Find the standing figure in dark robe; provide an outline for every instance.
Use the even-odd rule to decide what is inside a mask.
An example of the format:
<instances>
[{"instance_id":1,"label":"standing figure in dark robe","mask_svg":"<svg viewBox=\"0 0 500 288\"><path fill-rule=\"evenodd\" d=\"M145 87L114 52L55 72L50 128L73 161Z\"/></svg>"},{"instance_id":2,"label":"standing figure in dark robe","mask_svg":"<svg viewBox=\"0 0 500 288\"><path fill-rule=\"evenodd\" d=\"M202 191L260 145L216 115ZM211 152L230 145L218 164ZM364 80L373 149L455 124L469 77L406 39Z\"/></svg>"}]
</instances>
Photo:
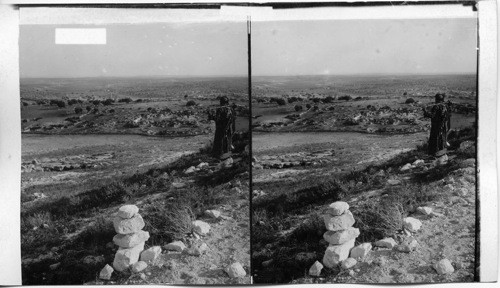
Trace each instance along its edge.
<instances>
[{"instance_id":1,"label":"standing figure in dark robe","mask_svg":"<svg viewBox=\"0 0 500 288\"><path fill-rule=\"evenodd\" d=\"M209 120L214 120L216 125L212 151L213 156L219 158L224 159L229 157L232 147L232 137L234 133L235 129L235 122L236 116L235 112L233 108L229 106L229 101L228 97L224 96L220 98L220 107L217 108L214 115L212 112L209 116Z\"/></svg>"},{"instance_id":2,"label":"standing figure in dark robe","mask_svg":"<svg viewBox=\"0 0 500 288\"><path fill-rule=\"evenodd\" d=\"M428 142L428 154L432 156L441 156L446 153L446 149L448 145L447 140L447 134L450 129L451 111L449 106L444 102L445 94L439 93L435 95L435 104L430 107L424 109L424 116L431 118L431 127L430 134Z\"/></svg>"}]
</instances>

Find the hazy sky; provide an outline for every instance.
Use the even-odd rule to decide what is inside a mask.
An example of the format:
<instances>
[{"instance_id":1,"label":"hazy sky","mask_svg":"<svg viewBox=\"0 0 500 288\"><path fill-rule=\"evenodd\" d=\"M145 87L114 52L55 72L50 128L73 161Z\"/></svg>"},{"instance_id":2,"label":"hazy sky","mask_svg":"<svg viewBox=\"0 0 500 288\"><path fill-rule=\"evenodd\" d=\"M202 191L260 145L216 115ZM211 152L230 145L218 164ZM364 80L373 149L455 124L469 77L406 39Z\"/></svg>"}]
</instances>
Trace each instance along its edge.
<instances>
[{"instance_id":1,"label":"hazy sky","mask_svg":"<svg viewBox=\"0 0 500 288\"><path fill-rule=\"evenodd\" d=\"M476 19L461 19L384 20L328 21L304 21L282 22L252 23L252 69L255 75L303 75L326 74L371 74L375 73L396 74L476 73Z\"/></svg>"},{"instance_id":2,"label":"hazy sky","mask_svg":"<svg viewBox=\"0 0 500 288\"><path fill-rule=\"evenodd\" d=\"M208 76L221 75L236 76L246 75L247 69L247 63L246 22L221 22L220 23L186 24L173 23L155 24L134 24L126 25L120 24L99 26L21 25L20 32L20 63L21 77L85 77L108 76L152 76L171 75L178 76L187 75ZM107 28L107 45L55 45L55 31L55 27L66 28Z\"/></svg>"},{"instance_id":3,"label":"hazy sky","mask_svg":"<svg viewBox=\"0 0 500 288\"><path fill-rule=\"evenodd\" d=\"M419 74L476 73L476 18L455 19L368 20L285 21L279 22L252 22L252 69L254 75L375 74ZM246 75L247 63L246 23L242 22L199 23L183 24L175 23L87 26L93 28L107 28L107 45L55 45L55 27L79 28L83 26L21 25L20 38L20 61L21 77L85 77L108 76L189 76Z\"/></svg>"}]
</instances>

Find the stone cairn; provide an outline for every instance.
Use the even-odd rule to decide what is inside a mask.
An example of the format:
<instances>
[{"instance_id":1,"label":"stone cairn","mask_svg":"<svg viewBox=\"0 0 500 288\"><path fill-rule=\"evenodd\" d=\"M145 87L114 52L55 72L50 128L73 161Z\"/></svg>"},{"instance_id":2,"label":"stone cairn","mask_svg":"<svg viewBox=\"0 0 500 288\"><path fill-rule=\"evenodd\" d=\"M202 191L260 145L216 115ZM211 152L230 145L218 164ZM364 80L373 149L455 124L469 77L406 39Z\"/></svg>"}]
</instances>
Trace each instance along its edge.
<instances>
[{"instance_id":1,"label":"stone cairn","mask_svg":"<svg viewBox=\"0 0 500 288\"><path fill-rule=\"evenodd\" d=\"M118 234L114 236L113 241L119 248L115 255L113 263L113 268L118 271L124 271L139 261L140 254L144 249L145 241L147 241L150 236L148 232L142 230L145 225L144 220L138 212L139 210L137 206L133 205L125 205L120 207L117 214L113 220L114 229Z\"/></svg>"},{"instance_id":2,"label":"stone cairn","mask_svg":"<svg viewBox=\"0 0 500 288\"><path fill-rule=\"evenodd\" d=\"M347 265L351 267L355 265L356 260L349 258L350 261L346 261L350 254L352 248L354 247L356 238L360 233L359 229L351 226L355 223L353 215L349 210L349 205L345 202L339 201L331 204L327 208L326 213L323 217L327 232L324 233L323 238L329 243L322 260L323 264L317 261L310 267L309 274L312 276L319 276L323 267L323 265L329 268L332 268L345 263ZM347 269L347 267L343 267L342 268Z\"/></svg>"},{"instance_id":3,"label":"stone cairn","mask_svg":"<svg viewBox=\"0 0 500 288\"><path fill-rule=\"evenodd\" d=\"M338 201L329 205L324 216L323 216L326 228L328 231L324 233L323 237L329 244L322 261L325 266L329 268L332 268L338 265L349 257L349 253L354 246L356 238L360 233L358 228L353 228L352 226L355 222L353 215L349 210L349 206L347 202Z\"/></svg>"}]
</instances>

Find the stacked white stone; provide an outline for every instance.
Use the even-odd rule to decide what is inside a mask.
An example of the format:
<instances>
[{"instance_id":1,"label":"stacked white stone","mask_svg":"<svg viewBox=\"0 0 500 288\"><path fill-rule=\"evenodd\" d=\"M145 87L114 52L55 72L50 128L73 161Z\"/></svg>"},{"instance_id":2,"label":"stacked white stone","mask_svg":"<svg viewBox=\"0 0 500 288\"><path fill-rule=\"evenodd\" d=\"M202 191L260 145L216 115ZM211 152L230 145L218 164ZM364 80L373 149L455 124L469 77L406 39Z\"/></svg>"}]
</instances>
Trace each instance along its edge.
<instances>
[{"instance_id":1,"label":"stacked white stone","mask_svg":"<svg viewBox=\"0 0 500 288\"><path fill-rule=\"evenodd\" d=\"M141 253L144 249L144 245L150 236L148 232L141 230L144 228L145 224L140 214L138 214L139 208L134 205L125 205L120 207L117 214L113 220L114 229L118 234L114 236L113 241L119 248L115 255L113 265L114 269L121 272L127 269L138 261Z\"/></svg>"},{"instance_id":2,"label":"stacked white stone","mask_svg":"<svg viewBox=\"0 0 500 288\"><path fill-rule=\"evenodd\" d=\"M322 261L325 266L329 268L332 268L338 265L349 257L350 250L354 247L356 237L360 234L359 229L351 227L355 222L353 215L349 210L349 205L345 202L340 201L330 204L325 215L323 216L326 228L328 231L324 233L323 237L329 244Z\"/></svg>"}]
</instances>

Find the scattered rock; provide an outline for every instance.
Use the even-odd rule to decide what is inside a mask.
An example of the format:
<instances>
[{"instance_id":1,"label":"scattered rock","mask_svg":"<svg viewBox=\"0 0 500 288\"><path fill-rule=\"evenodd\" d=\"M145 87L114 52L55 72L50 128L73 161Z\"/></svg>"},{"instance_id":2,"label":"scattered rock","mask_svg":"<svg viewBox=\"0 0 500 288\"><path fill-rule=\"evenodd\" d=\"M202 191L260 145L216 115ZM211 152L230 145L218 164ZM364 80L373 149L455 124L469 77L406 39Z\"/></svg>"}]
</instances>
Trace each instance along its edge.
<instances>
[{"instance_id":1,"label":"scattered rock","mask_svg":"<svg viewBox=\"0 0 500 288\"><path fill-rule=\"evenodd\" d=\"M147 268L147 266L148 266L146 262L142 261L140 261L136 262L136 263L132 265L132 272L137 273Z\"/></svg>"},{"instance_id":2,"label":"scattered rock","mask_svg":"<svg viewBox=\"0 0 500 288\"><path fill-rule=\"evenodd\" d=\"M338 201L329 205L326 211L326 213L327 213L333 216L339 216L345 213L349 208L349 207L348 203L342 201Z\"/></svg>"},{"instance_id":3,"label":"scattered rock","mask_svg":"<svg viewBox=\"0 0 500 288\"><path fill-rule=\"evenodd\" d=\"M339 216L331 216L330 214L326 214L324 215L324 219L325 225L327 230L331 231L335 231L344 230L350 228L355 222L354 218L352 214L348 209L345 213Z\"/></svg>"},{"instance_id":4,"label":"scattered rock","mask_svg":"<svg viewBox=\"0 0 500 288\"><path fill-rule=\"evenodd\" d=\"M451 263L448 259L442 259L433 265L433 267L437 272L437 273L441 275L444 274L450 274L454 272L454 269Z\"/></svg>"},{"instance_id":5,"label":"scattered rock","mask_svg":"<svg viewBox=\"0 0 500 288\"><path fill-rule=\"evenodd\" d=\"M342 260L341 267L343 269L349 269L353 267L357 264L357 260L353 258L348 258L343 261Z\"/></svg>"},{"instance_id":6,"label":"scattered rock","mask_svg":"<svg viewBox=\"0 0 500 288\"><path fill-rule=\"evenodd\" d=\"M442 165L446 164L447 163L449 159L447 155L446 154L442 156L437 159L437 164Z\"/></svg>"},{"instance_id":7,"label":"scattered rock","mask_svg":"<svg viewBox=\"0 0 500 288\"><path fill-rule=\"evenodd\" d=\"M309 275L312 276L320 276L322 270L324 266L318 261L317 261L310 267L309 271Z\"/></svg>"},{"instance_id":8,"label":"scattered rock","mask_svg":"<svg viewBox=\"0 0 500 288\"><path fill-rule=\"evenodd\" d=\"M185 244L181 241L174 241L164 246L164 249L167 250L181 252L186 249L186 248Z\"/></svg>"},{"instance_id":9,"label":"scattered rock","mask_svg":"<svg viewBox=\"0 0 500 288\"><path fill-rule=\"evenodd\" d=\"M392 238L388 237L390 238L385 238L381 240L375 242L373 246L386 248L392 249L395 245L397 245L396 241Z\"/></svg>"},{"instance_id":10,"label":"scattered rock","mask_svg":"<svg viewBox=\"0 0 500 288\"><path fill-rule=\"evenodd\" d=\"M417 211L424 215L431 215L433 210L431 209L433 208L427 207L419 207L418 206Z\"/></svg>"},{"instance_id":11,"label":"scattered rock","mask_svg":"<svg viewBox=\"0 0 500 288\"><path fill-rule=\"evenodd\" d=\"M208 245L206 243L202 243L202 244L184 250L183 252L189 255L194 256L200 256L205 253L208 249Z\"/></svg>"},{"instance_id":12,"label":"scattered rock","mask_svg":"<svg viewBox=\"0 0 500 288\"><path fill-rule=\"evenodd\" d=\"M371 243L364 243L352 248L352 249L350 253L350 257L356 259L362 259L366 257L370 251L371 251L372 247Z\"/></svg>"},{"instance_id":13,"label":"scattered rock","mask_svg":"<svg viewBox=\"0 0 500 288\"><path fill-rule=\"evenodd\" d=\"M121 272L125 270L131 265L137 262L141 253L144 248L144 243L143 243L131 248L119 248L116 254L114 259L113 264L114 269Z\"/></svg>"},{"instance_id":14,"label":"scattered rock","mask_svg":"<svg viewBox=\"0 0 500 288\"><path fill-rule=\"evenodd\" d=\"M48 267L52 270L55 270L59 267L61 263L59 262L54 264L53 264Z\"/></svg>"},{"instance_id":15,"label":"scattered rock","mask_svg":"<svg viewBox=\"0 0 500 288\"><path fill-rule=\"evenodd\" d=\"M231 167L234 161L233 162L233 158L230 157L220 163L221 166L225 168L227 168Z\"/></svg>"},{"instance_id":16,"label":"scattered rock","mask_svg":"<svg viewBox=\"0 0 500 288\"><path fill-rule=\"evenodd\" d=\"M124 219L118 216L114 218L113 223L115 230L118 234L128 234L135 233L141 231L145 224L141 215L137 214L132 217L133 218L128 219Z\"/></svg>"},{"instance_id":17,"label":"scattered rock","mask_svg":"<svg viewBox=\"0 0 500 288\"><path fill-rule=\"evenodd\" d=\"M355 239L352 239L345 243L340 245L330 245L326 250L322 261L325 266L329 268L332 268L336 266L342 261L348 258L350 250L354 247Z\"/></svg>"},{"instance_id":18,"label":"scattered rock","mask_svg":"<svg viewBox=\"0 0 500 288\"><path fill-rule=\"evenodd\" d=\"M425 164L425 161L421 159L419 159L415 160L412 164L412 165L417 166L421 166Z\"/></svg>"},{"instance_id":19,"label":"scattered rock","mask_svg":"<svg viewBox=\"0 0 500 288\"><path fill-rule=\"evenodd\" d=\"M150 236L149 232L141 230L137 232L130 234L118 234L113 237L113 242L118 246L122 248L130 248L148 240Z\"/></svg>"},{"instance_id":20,"label":"scattered rock","mask_svg":"<svg viewBox=\"0 0 500 288\"><path fill-rule=\"evenodd\" d=\"M422 224L421 221L415 218L411 217L408 217L403 219L403 227L414 233L415 232L419 230Z\"/></svg>"},{"instance_id":21,"label":"scattered rock","mask_svg":"<svg viewBox=\"0 0 500 288\"><path fill-rule=\"evenodd\" d=\"M205 215L214 219L218 219L221 215L221 212L216 210L206 210L204 213Z\"/></svg>"},{"instance_id":22,"label":"scattered rock","mask_svg":"<svg viewBox=\"0 0 500 288\"><path fill-rule=\"evenodd\" d=\"M408 237L410 238L405 239L405 241L401 244L394 247L394 250L401 252L408 253L415 251L418 246L418 242L412 237Z\"/></svg>"},{"instance_id":23,"label":"scattered rock","mask_svg":"<svg viewBox=\"0 0 500 288\"><path fill-rule=\"evenodd\" d=\"M159 246L153 246L146 250L141 253L140 258L141 261L147 262L151 261L152 262L156 260L161 253L161 247Z\"/></svg>"},{"instance_id":24,"label":"scattered rock","mask_svg":"<svg viewBox=\"0 0 500 288\"><path fill-rule=\"evenodd\" d=\"M114 270L110 265L106 264L104 268L100 271L99 278L103 280L110 280L113 272L114 272Z\"/></svg>"},{"instance_id":25,"label":"scattered rock","mask_svg":"<svg viewBox=\"0 0 500 288\"><path fill-rule=\"evenodd\" d=\"M210 225L207 223L200 220L196 220L192 222L193 227L193 231L202 236L208 234L210 230Z\"/></svg>"},{"instance_id":26,"label":"scattered rock","mask_svg":"<svg viewBox=\"0 0 500 288\"><path fill-rule=\"evenodd\" d=\"M390 179L386 181L388 182L387 183L392 186L398 185L402 183L400 182L402 181L394 179Z\"/></svg>"},{"instance_id":27,"label":"scattered rock","mask_svg":"<svg viewBox=\"0 0 500 288\"><path fill-rule=\"evenodd\" d=\"M196 167L192 166L190 167L183 172L186 174L190 174L195 172L196 171Z\"/></svg>"},{"instance_id":28,"label":"scattered rock","mask_svg":"<svg viewBox=\"0 0 500 288\"><path fill-rule=\"evenodd\" d=\"M186 186L186 184L182 182L173 182L172 185L172 187L177 188L182 188Z\"/></svg>"},{"instance_id":29,"label":"scattered rock","mask_svg":"<svg viewBox=\"0 0 500 288\"><path fill-rule=\"evenodd\" d=\"M437 217L443 217L446 215L433 211L432 211L430 215L430 216Z\"/></svg>"},{"instance_id":30,"label":"scattered rock","mask_svg":"<svg viewBox=\"0 0 500 288\"><path fill-rule=\"evenodd\" d=\"M337 231L328 231L323 234L323 238L330 244L337 245L342 244L346 242L359 236L360 232L358 228L349 227L348 229Z\"/></svg>"},{"instance_id":31,"label":"scattered rock","mask_svg":"<svg viewBox=\"0 0 500 288\"><path fill-rule=\"evenodd\" d=\"M243 267L239 262L235 262L228 267L226 268L226 272L229 276L231 278L238 278L246 276L246 272Z\"/></svg>"},{"instance_id":32,"label":"scattered rock","mask_svg":"<svg viewBox=\"0 0 500 288\"><path fill-rule=\"evenodd\" d=\"M118 211L117 216L122 218L125 219L129 219L131 218L138 213L139 209L136 205L124 205L120 207Z\"/></svg>"},{"instance_id":33,"label":"scattered rock","mask_svg":"<svg viewBox=\"0 0 500 288\"><path fill-rule=\"evenodd\" d=\"M412 167L413 166L409 163L406 164L400 168L401 173L402 172L410 170Z\"/></svg>"}]
</instances>

